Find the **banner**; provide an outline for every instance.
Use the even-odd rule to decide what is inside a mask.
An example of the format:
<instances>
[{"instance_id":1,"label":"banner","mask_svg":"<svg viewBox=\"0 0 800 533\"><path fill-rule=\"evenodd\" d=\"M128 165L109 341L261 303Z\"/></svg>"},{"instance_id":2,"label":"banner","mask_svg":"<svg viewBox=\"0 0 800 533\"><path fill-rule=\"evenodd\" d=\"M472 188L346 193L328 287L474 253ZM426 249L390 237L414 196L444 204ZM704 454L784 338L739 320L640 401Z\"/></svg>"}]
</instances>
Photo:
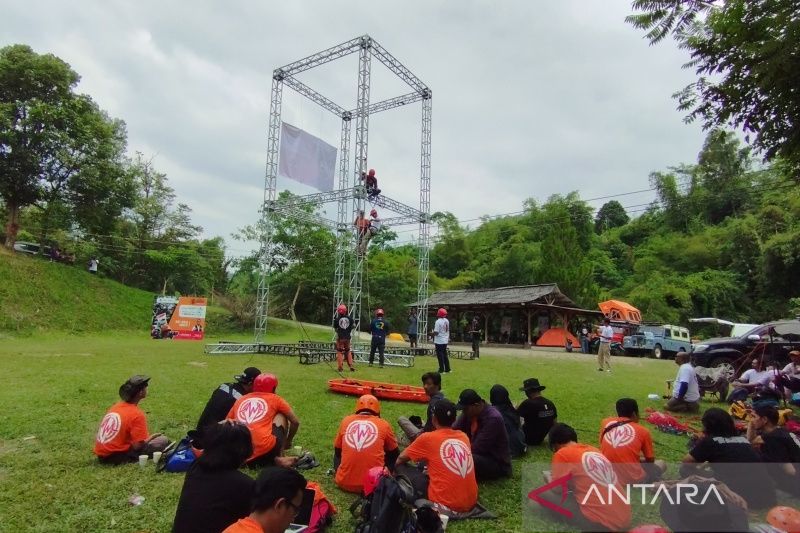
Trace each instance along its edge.
<instances>
[{"instance_id":1,"label":"banner","mask_svg":"<svg viewBox=\"0 0 800 533\"><path fill-rule=\"evenodd\" d=\"M329 191L333 189L336 164L337 149L322 140L296 127L284 122L281 127L280 153L279 160L279 175L313 187L321 191Z\"/></svg>"},{"instance_id":2,"label":"banner","mask_svg":"<svg viewBox=\"0 0 800 533\"><path fill-rule=\"evenodd\" d=\"M173 334L173 338L182 339L203 340L205 331L205 323L207 299L202 297L180 297L176 308L169 322L169 327Z\"/></svg>"},{"instance_id":3,"label":"banner","mask_svg":"<svg viewBox=\"0 0 800 533\"><path fill-rule=\"evenodd\" d=\"M169 296L160 296L155 298L152 314L151 327L151 337L155 339L170 338L168 323L172 317L179 300L177 297Z\"/></svg>"}]
</instances>

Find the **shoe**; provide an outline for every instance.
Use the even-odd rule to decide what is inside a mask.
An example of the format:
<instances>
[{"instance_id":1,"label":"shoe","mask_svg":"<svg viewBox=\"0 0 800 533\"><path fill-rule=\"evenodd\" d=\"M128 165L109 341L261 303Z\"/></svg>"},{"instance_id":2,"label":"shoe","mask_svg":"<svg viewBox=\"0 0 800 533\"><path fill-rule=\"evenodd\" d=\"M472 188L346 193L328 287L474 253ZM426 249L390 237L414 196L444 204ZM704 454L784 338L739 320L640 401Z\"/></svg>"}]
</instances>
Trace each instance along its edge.
<instances>
[{"instance_id":1,"label":"shoe","mask_svg":"<svg viewBox=\"0 0 800 533\"><path fill-rule=\"evenodd\" d=\"M339 367L337 370L337 372L341 373L343 370L343 368Z\"/></svg>"},{"instance_id":2,"label":"shoe","mask_svg":"<svg viewBox=\"0 0 800 533\"><path fill-rule=\"evenodd\" d=\"M349 366L349 370L352 372L355 372L356 370L355 368L351 366L350 368Z\"/></svg>"},{"instance_id":3,"label":"shoe","mask_svg":"<svg viewBox=\"0 0 800 533\"><path fill-rule=\"evenodd\" d=\"M378 366L380 367L378 368L383 369L384 367L384 365L382 364Z\"/></svg>"},{"instance_id":4,"label":"shoe","mask_svg":"<svg viewBox=\"0 0 800 533\"><path fill-rule=\"evenodd\" d=\"M598 368L598 371L603 372L603 369L602 368Z\"/></svg>"},{"instance_id":5,"label":"shoe","mask_svg":"<svg viewBox=\"0 0 800 533\"><path fill-rule=\"evenodd\" d=\"M294 468L298 470L306 470L315 468L320 466L320 463L316 460L314 456L311 452L305 451L297 460L295 464L294 463Z\"/></svg>"}]
</instances>

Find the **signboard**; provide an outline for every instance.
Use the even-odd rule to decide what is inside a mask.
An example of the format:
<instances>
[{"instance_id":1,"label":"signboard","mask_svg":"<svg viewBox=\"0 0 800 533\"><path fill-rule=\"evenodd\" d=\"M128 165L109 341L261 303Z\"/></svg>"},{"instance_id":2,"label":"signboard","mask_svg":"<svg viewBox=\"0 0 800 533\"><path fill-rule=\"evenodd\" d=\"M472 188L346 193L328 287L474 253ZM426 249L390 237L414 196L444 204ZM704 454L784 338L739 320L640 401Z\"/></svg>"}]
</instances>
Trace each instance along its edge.
<instances>
[{"instance_id":1,"label":"signboard","mask_svg":"<svg viewBox=\"0 0 800 533\"><path fill-rule=\"evenodd\" d=\"M155 339L180 339L203 340L206 324L205 322L207 299L202 297L182 297L160 296L155 299L151 327L151 337Z\"/></svg>"}]
</instances>

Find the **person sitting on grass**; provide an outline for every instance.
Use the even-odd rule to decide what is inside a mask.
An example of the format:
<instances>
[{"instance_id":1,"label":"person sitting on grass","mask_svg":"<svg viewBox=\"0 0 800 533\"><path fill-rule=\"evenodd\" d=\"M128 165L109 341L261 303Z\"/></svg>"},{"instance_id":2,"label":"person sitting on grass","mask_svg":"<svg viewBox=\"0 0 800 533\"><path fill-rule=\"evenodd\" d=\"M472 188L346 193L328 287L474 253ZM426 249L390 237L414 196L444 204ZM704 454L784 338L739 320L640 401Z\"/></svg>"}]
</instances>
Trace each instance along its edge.
<instances>
[{"instance_id":1,"label":"person sitting on grass","mask_svg":"<svg viewBox=\"0 0 800 533\"><path fill-rule=\"evenodd\" d=\"M222 531L224 533L284 533L296 517L303 503L304 491L307 484L306 479L298 472L290 468L274 467L269 467L262 470L255 482L255 486L251 506L251 513L247 517L240 519Z\"/></svg>"},{"instance_id":2,"label":"person sitting on grass","mask_svg":"<svg viewBox=\"0 0 800 533\"><path fill-rule=\"evenodd\" d=\"M509 443L502 415L494 407L489 405L472 389L465 389L460 394L457 409L464 411L456 421L452 428L462 431L468 436L475 465L476 476L479 481L510 477L512 472Z\"/></svg>"},{"instance_id":3,"label":"person sitting on grass","mask_svg":"<svg viewBox=\"0 0 800 533\"><path fill-rule=\"evenodd\" d=\"M540 394L546 387L540 384L538 378L529 378L524 381L520 391L525 391L527 398L518 406L517 411L524 421L523 428L526 444L530 446L537 446L541 444L548 433L557 420L557 409L553 402Z\"/></svg>"},{"instance_id":4,"label":"person sitting on grass","mask_svg":"<svg viewBox=\"0 0 800 533\"><path fill-rule=\"evenodd\" d=\"M142 375L134 375L118 388L121 401L111 406L101 421L95 440L94 451L100 463L116 465L138 461L139 455L151 456L155 452L163 452L170 443L169 439L159 433L149 435L145 413L137 406L147 395L150 378Z\"/></svg>"},{"instance_id":5,"label":"person sitting on grass","mask_svg":"<svg viewBox=\"0 0 800 533\"><path fill-rule=\"evenodd\" d=\"M746 400L749 395L769 388L775 376L775 372L771 369L764 370L762 361L758 357L751 360L751 368L743 372L739 378L731 383L733 389L727 399L728 403L733 403L736 401Z\"/></svg>"},{"instance_id":6,"label":"person sitting on grass","mask_svg":"<svg viewBox=\"0 0 800 533\"><path fill-rule=\"evenodd\" d=\"M569 511L571 517L544 507L551 517L567 523L580 531L625 531L630 524L632 513L630 504L622 498L616 497L607 498L607 494L613 494L614 487L621 494L625 494L625 490L621 485L611 463L598 449L586 444L580 444L575 430L566 424L558 423L553 426L548 434L548 443L553 455L551 463L551 471L545 473L545 482L564 481L550 490L539 494L540 498Z\"/></svg>"},{"instance_id":7,"label":"person sitting on grass","mask_svg":"<svg viewBox=\"0 0 800 533\"><path fill-rule=\"evenodd\" d=\"M276 375L263 373L254 379L253 392L237 399L226 418L237 420L247 426L250 431L254 451L247 460L248 467L260 467L276 465L281 466L291 466L297 461L296 457L282 457L283 450L291 447L293 438L300 425L299 420L287 402L275 393L278 383Z\"/></svg>"},{"instance_id":8,"label":"person sitting on grass","mask_svg":"<svg viewBox=\"0 0 800 533\"><path fill-rule=\"evenodd\" d=\"M775 382L776 386L783 396L785 400L790 400L793 393L800 393L800 351L794 350L789 353L790 361L778 374L775 378Z\"/></svg>"},{"instance_id":9,"label":"person sitting on grass","mask_svg":"<svg viewBox=\"0 0 800 533\"><path fill-rule=\"evenodd\" d=\"M188 433L192 441L193 447L202 448L202 439L205 428L213 425L225 419L236 400L253 391L253 383L255 378L262 373L258 368L248 367L240 374L234 376L235 382L221 384L213 392L200 416L195 430Z\"/></svg>"},{"instance_id":10,"label":"person sitting on grass","mask_svg":"<svg viewBox=\"0 0 800 533\"><path fill-rule=\"evenodd\" d=\"M683 464L680 471L683 478L703 471L698 468L699 464L708 463L715 479L721 481L746 500L750 509L763 509L775 505L776 497L773 483L759 457L746 438L737 434L733 418L724 410L717 408L710 408L702 415L703 436L682 460Z\"/></svg>"},{"instance_id":11,"label":"person sitting on grass","mask_svg":"<svg viewBox=\"0 0 800 533\"><path fill-rule=\"evenodd\" d=\"M661 478L666 468L665 461L655 461L653 441L649 430L638 423L639 419L639 409L636 400L629 398L622 398L616 402L617 417L610 417L603 420L600 426L600 449L604 456L612 462L622 484L645 483L651 483Z\"/></svg>"},{"instance_id":12,"label":"person sitting on grass","mask_svg":"<svg viewBox=\"0 0 800 533\"><path fill-rule=\"evenodd\" d=\"M778 488L795 496L800 496L800 437L778 426L779 414L776 407L763 405L754 408L753 415L748 424L747 435L748 440L759 449L762 460L768 464L768 470Z\"/></svg>"},{"instance_id":13,"label":"person sitting on grass","mask_svg":"<svg viewBox=\"0 0 800 533\"><path fill-rule=\"evenodd\" d=\"M204 453L193 463L185 477L173 524L173 533L217 533L238 519L248 516L250 509L250 502L255 486L254 480L246 474L238 470L252 453L252 444L250 432L244 424L231 420L224 420L206 427Z\"/></svg>"},{"instance_id":14,"label":"person sitting on grass","mask_svg":"<svg viewBox=\"0 0 800 533\"><path fill-rule=\"evenodd\" d=\"M511 457L516 458L523 456L527 450L524 433L521 428L521 421L520 416L516 409L511 402L508 390L502 385L496 384L490 390L490 402L493 407L498 410L503 418L504 424L508 438Z\"/></svg>"},{"instance_id":15,"label":"person sitting on grass","mask_svg":"<svg viewBox=\"0 0 800 533\"><path fill-rule=\"evenodd\" d=\"M695 413L699 411L700 392L696 373L693 367L689 361L689 355L685 352L678 352L675 357L675 363L679 368L673 386L672 396L664 407L665 411L676 412L686 412Z\"/></svg>"},{"instance_id":16,"label":"person sitting on grass","mask_svg":"<svg viewBox=\"0 0 800 533\"><path fill-rule=\"evenodd\" d=\"M363 395L357 400L355 414L345 417L342 421L334 441L334 458L335 482L339 488L347 492L362 493L365 474L373 467L384 466L393 471L399 451L394 433L388 422L380 418L381 404L374 395Z\"/></svg>"},{"instance_id":17,"label":"person sitting on grass","mask_svg":"<svg viewBox=\"0 0 800 533\"><path fill-rule=\"evenodd\" d=\"M433 422L433 407L437 401L445 399L444 395L441 391L441 382L442 380L440 372L426 372L421 377L422 384L426 394L429 398L426 413L426 420L423 426L420 418L419 425L415 424L410 418L402 417L398 418L398 424L411 443L420 433L433 431L434 427Z\"/></svg>"},{"instance_id":18,"label":"person sitting on grass","mask_svg":"<svg viewBox=\"0 0 800 533\"><path fill-rule=\"evenodd\" d=\"M427 495L427 499L434 503L437 511L464 513L471 511L476 505L478 497L478 490L473 459L468 438L464 433L451 427L456 418L456 406L444 398L433 406L433 431L420 434L411 445L401 452L397 460L397 472L407 476L412 482L417 492ZM428 479L418 469L405 464L412 460L417 462L424 461L427 465Z\"/></svg>"}]
</instances>

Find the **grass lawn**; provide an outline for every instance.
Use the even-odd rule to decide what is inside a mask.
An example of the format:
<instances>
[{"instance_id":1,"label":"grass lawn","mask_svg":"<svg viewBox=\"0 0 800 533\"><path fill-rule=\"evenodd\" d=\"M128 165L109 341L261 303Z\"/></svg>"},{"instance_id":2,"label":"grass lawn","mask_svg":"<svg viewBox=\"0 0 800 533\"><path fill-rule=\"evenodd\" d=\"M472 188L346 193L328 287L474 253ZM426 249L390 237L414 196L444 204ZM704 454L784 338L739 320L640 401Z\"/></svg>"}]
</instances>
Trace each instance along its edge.
<instances>
[{"instance_id":1,"label":"grass lawn","mask_svg":"<svg viewBox=\"0 0 800 533\"><path fill-rule=\"evenodd\" d=\"M151 341L144 330L138 335L59 336L52 334L19 339L0 336L0 358L4 370L0 375L0 487L0 531L169 531L184 476L176 474L160 474L131 465L113 468L98 466L92 453L93 439L103 412L117 400L117 387L132 374L143 373L152 377L149 395L140 406L148 413L149 428L177 439L193 427L213 388L252 364L280 376L279 393L292 405L303 424L294 442L314 452L322 466L305 474L320 483L340 510L333 531L353 531L353 522L346 510L355 497L338 491L325 473L332 464L332 441L341 418L352 411L355 399L328 393L325 381L337 375L328 365L300 366L295 358L275 356L204 356L202 343L187 341ZM614 357L614 373L598 373L592 357L561 352L509 351L471 361L452 361L453 373L445 376L444 391L453 400L463 388L473 387L487 399L490 386L498 382L511 390L514 401L523 399L519 387L525 377L538 377L547 387L545 393L558 407L560 420L575 426L582 441L596 444L599 419L612 414L615 400L625 395L638 399L641 408L661 403L647 401L647 393L664 393L664 380L675 377L674 362ZM451 523L449 531L520 531L522 527L521 466L526 463L549 463L551 453L543 448L530 451L526 459L516 462L512 480L480 486L480 498L484 505L501 516L499 520ZM417 385L421 373L436 369L435 358L419 358L412 369L359 368L358 377ZM653 431L658 456L677 462L686 452L686 438ZM424 414L424 405L383 402L383 416L393 423L399 415ZM294 342L303 335L284 322L271 342ZM320 340L329 339L329 329L306 326L309 335ZM144 495L145 503L135 508L126 503L132 494ZM638 511L634 524L659 521Z\"/></svg>"}]
</instances>

